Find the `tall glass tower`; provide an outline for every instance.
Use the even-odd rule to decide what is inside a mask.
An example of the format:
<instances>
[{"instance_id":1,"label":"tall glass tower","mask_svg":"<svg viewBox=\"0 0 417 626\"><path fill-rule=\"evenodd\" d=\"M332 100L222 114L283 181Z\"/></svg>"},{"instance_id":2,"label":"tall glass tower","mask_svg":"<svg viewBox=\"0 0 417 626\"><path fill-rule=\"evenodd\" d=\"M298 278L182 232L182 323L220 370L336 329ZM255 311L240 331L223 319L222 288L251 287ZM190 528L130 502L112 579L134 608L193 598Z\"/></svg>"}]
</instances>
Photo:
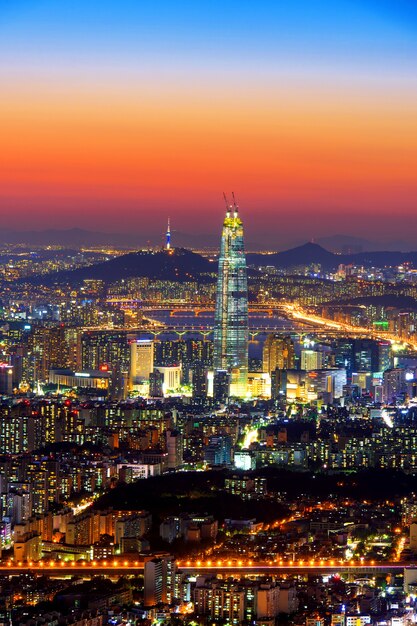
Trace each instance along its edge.
<instances>
[{"instance_id":1,"label":"tall glass tower","mask_svg":"<svg viewBox=\"0 0 417 626\"><path fill-rule=\"evenodd\" d=\"M227 209L223 225L218 271L218 278L216 296L214 335L214 374L227 371L230 377L229 396L245 397L247 389L248 359L248 298L246 261L244 249L243 228L242 222L239 216L237 204L229 205L226 199Z\"/></svg>"}]
</instances>

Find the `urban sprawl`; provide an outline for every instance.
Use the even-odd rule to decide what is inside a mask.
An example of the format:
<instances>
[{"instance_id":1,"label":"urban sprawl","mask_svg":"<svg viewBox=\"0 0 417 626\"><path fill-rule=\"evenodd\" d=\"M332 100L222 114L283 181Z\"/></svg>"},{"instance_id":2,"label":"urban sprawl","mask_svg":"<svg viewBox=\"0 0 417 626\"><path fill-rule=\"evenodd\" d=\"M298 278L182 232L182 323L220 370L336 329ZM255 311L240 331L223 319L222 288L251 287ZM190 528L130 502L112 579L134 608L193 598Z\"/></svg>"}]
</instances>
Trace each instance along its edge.
<instances>
[{"instance_id":1,"label":"urban sprawl","mask_svg":"<svg viewBox=\"0 0 417 626\"><path fill-rule=\"evenodd\" d=\"M107 624L216 624L328 626L410 626L417 618L417 254L330 252L313 243L280 253L245 251L243 226L238 205L227 203L219 251L176 249L169 222L164 247L141 250L2 244L0 252L0 624L101 626Z\"/></svg>"}]
</instances>

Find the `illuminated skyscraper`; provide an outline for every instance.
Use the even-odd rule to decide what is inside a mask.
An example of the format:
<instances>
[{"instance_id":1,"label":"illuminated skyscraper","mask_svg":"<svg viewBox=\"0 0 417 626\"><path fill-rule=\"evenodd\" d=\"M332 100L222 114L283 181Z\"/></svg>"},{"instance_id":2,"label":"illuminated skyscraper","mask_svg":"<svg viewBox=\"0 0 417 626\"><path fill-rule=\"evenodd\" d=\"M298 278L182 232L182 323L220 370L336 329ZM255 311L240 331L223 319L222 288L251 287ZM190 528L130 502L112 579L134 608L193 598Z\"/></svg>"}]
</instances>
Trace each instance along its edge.
<instances>
[{"instance_id":1,"label":"illuminated skyscraper","mask_svg":"<svg viewBox=\"0 0 417 626\"><path fill-rule=\"evenodd\" d=\"M144 339L138 339L131 342L130 380L132 385L144 381L149 381L149 374L153 371L154 361L154 343L152 340Z\"/></svg>"},{"instance_id":2,"label":"illuminated skyscraper","mask_svg":"<svg viewBox=\"0 0 417 626\"><path fill-rule=\"evenodd\" d=\"M270 333L264 343L263 352L263 372L270 373L276 369L293 369L295 366L295 361L294 344L290 337Z\"/></svg>"},{"instance_id":3,"label":"illuminated skyscraper","mask_svg":"<svg viewBox=\"0 0 417 626\"><path fill-rule=\"evenodd\" d=\"M233 205L227 204L227 210L223 226L219 261L214 330L214 373L227 371L230 375L230 396L244 397L247 390L248 358L248 299L246 261L244 249L243 228L238 212L238 207L234 201Z\"/></svg>"}]
</instances>

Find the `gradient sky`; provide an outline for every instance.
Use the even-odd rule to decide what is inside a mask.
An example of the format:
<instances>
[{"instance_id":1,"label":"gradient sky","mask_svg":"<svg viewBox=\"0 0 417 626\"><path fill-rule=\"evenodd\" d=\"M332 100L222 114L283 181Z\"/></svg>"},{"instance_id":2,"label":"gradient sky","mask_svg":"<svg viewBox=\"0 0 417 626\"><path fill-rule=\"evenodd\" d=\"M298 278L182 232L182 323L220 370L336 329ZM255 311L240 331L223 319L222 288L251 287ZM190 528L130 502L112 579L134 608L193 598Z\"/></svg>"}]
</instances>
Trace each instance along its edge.
<instances>
[{"instance_id":1,"label":"gradient sky","mask_svg":"<svg viewBox=\"0 0 417 626\"><path fill-rule=\"evenodd\" d=\"M239 199L248 239L273 247L287 242L343 232L371 239L403 239L413 244L417 230L417 3L413 0L318 0L211 2L118 0L1 0L0 5L0 215L2 228L32 229L82 227L105 231L146 233L146 238L158 237L169 215L177 231L214 234L220 231L223 210L222 191L234 190Z\"/></svg>"}]
</instances>

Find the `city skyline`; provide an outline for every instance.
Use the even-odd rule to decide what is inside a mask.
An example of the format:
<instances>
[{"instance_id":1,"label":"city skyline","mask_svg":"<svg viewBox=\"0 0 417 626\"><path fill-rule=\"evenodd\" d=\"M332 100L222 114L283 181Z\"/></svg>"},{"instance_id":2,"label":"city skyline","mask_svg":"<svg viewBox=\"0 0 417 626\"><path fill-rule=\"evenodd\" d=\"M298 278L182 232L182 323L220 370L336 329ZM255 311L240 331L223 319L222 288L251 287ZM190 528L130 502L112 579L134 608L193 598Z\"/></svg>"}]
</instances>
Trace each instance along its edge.
<instances>
[{"instance_id":1,"label":"city skyline","mask_svg":"<svg viewBox=\"0 0 417 626\"><path fill-rule=\"evenodd\" d=\"M417 625L417 371L417 0L294 0L290 2L130 0L3 0L0 4L0 452L0 626L379 626Z\"/></svg>"},{"instance_id":2,"label":"city skyline","mask_svg":"<svg viewBox=\"0 0 417 626\"><path fill-rule=\"evenodd\" d=\"M214 235L215 214L222 189L234 189L249 211L245 222L254 242L263 241L268 245L344 232L381 240L404 239L413 245L412 231L416 228L416 191L417 135L415 111L417 88L415 71L417 15L415 5L406 1L318 3L313 9L306 1L298 0L289 6L212 3L209 8L185 2L175 9L166 1L145 9L130 1L114 7L113 2L60 4L25 2L2 7L0 26L1 78L4 89L0 110L3 126L0 165L0 211L4 228L33 229L83 227L118 232L147 231L155 238L169 217L180 232L193 232L197 213L199 232Z\"/></svg>"}]
</instances>

